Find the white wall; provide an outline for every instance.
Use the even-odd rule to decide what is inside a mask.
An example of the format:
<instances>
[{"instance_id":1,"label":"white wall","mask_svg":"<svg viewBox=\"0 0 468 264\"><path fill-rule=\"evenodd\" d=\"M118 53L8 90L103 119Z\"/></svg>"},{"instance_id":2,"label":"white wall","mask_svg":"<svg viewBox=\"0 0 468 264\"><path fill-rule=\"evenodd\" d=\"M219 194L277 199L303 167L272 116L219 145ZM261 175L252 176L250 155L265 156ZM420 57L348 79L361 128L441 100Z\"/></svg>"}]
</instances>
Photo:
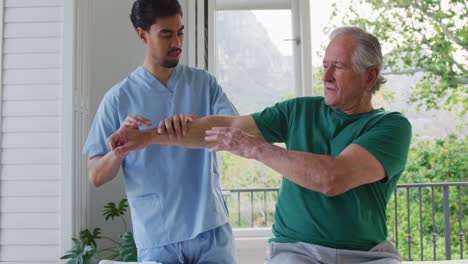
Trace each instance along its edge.
<instances>
[{"instance_id":1,"label":"white wall","mask_svg":"<svg viewBox=\"0 0 468 264\"><path fill-rule=\"evenodd\" d=\"M91 21L89 30L90 48L90 57L89 64L90 70L89 91L90 107L89 111L90 123L94 118L95 113L103 96L111 87L124 78L137 67L142 64L144 56L144 46L139 42L131 24L129 17L132 1L98 0L90 2L90 17ZM98 188L91 188L89 195L89 213L90 217L88 226L91 228L99 227L103 229L103 233L115 239L122 229L122 224L118 221L114 221L106 222L102 216L102 210L105 204L109 202L116 202L125 197L122 175L120 173L117 178L110 182ZM127 220L129 223L129 216Z\"/></svg>"},{"instance_id":2,"label":"white wall","mask_svg":"<svg viewBox=\"0 0 468 264\"><path fill-rule=\"evenodd\" d=\"M60 136L61 100L60 96L62 69L62 52L61 48L63 32L63 0L40 1L36 0L6 0L0 2L3 6L3 58L1 112L0 226L0 263L58 263L60 251L60 219L61 215L60 202L61 198L60 187L62 177L60 173Z\"/></svg>"}]
</instances>

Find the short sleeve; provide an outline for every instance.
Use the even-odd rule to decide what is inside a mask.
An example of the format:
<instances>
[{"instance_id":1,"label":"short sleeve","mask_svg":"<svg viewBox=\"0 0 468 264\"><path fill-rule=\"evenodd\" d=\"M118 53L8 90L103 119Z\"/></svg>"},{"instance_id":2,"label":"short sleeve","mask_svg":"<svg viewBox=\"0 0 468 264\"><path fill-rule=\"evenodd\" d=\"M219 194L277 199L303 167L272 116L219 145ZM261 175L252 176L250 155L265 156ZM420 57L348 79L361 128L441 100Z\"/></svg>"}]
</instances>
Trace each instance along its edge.
<instances>
[{"instance_id":1,"label":"short sleeve","mask_svg":"<svg viewBox=\"0 0 468 264\"><path fill-rule=\"evenodd\" d=\"M223 90L214 77L210 76L211 79L210 82L212 94L211 105L212 114L217 115L224 115L235 116L239 115L239 114L236 108L232 103L224 92Z\"/></svg>"},{"instance_id":2,"label":"short sleeve","mask_svg":"<svg viewBox=\"0 0 468 264\"><path fill-rule=\"evenodd\" d=\"M266 108L262 111L254 113L251 115L265 140L272 143L283 142L287 141L288 133L288 125L290 114L291 104L291 100L278 103L273 106Z\"/></svg>"},{"instance_id":3,"label":"short sleeve","mask_svg":"<svg viewBox=\"0 0 468 264\"><path fill-rule=\"evenodd\" d=\"M117 131L120 126L117 103L113 96L107 93L101 102L96 113L93 123L91 127L85 144L83 148L82 153L87 155L90 157L98 156L102 156L108 153L110 149L107 143L107 138L116 131Z\"/></svg>"},{"instance_id":4,"label":"short sleeve","mask_svg":"<svg viewBox=\"0 0 468 264\"><path fill-rule=\"evenodd\" d=\"M371 153L382 165L386 173L386 180L390 179L395 176L401 174L406 165L412 132L411 124L409 122L404 116L398 113L389 113L376 124L362 135L352 142L361 146Z\"/></svg>"}]
</instances>

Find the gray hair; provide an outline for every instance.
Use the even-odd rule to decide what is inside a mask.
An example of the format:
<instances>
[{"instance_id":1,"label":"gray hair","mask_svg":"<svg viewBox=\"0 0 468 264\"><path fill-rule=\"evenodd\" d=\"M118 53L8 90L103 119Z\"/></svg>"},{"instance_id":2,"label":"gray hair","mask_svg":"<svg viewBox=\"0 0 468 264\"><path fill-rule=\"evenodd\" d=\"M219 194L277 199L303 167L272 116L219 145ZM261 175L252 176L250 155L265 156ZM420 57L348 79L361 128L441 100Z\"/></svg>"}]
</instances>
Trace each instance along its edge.
<instances>
[{"instance_id":1,"label":"gray hair","mask_svg":"<svg viewBox=\"0 0 468 264\"><path fill-rule=\"evenodd\" d=\"M334 30L330 35L330 40L340 35L347 34L355 36L357 42L357 46L352 57L353 66L355 71L362 73L367 69L372 66L377 66L379 70L379 75L376 83L373 88L373 93L379 90L381 85L387 81L380 73L383 67L383 58L380 44L377 38L373 34L369 33L363 29L358 27L341 27Z\"/></svg>"}]
</instances>

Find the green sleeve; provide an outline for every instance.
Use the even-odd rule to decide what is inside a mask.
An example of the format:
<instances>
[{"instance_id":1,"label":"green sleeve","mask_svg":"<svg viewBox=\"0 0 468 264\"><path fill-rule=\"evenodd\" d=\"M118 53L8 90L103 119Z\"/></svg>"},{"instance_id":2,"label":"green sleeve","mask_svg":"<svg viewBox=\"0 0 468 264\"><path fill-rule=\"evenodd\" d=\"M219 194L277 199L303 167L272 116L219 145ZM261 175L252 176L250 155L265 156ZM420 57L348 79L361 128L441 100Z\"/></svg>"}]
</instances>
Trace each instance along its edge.
<instances>
[{"instance_id":1,"label":"green sleeve","mask_svg":"<svg viewBox=\"0 0 468 264\"><path fill-rule=\"evenodd\" d=\"M271 143L285 142L288 136L288 127L290 107L291 100L278 103L273 106L266 108L262 111L251 114L252 117L265 140Z\"/></svg>"},{"instance_id":2,"label":"green sleeve","mask_svg":"<svg viewBox=\"0 0 468 264\"><path fill-rule=\"evenodd\" d=\"M390 113L371 128L365 132L353 142L353 143L361 146L371 153L382 165L384 167L386 174L386 181L397 175L401 174L405 167L407 160L412 131L411 125L407 119L402 115L398 113Z\"/></svg>"}]
</instances>

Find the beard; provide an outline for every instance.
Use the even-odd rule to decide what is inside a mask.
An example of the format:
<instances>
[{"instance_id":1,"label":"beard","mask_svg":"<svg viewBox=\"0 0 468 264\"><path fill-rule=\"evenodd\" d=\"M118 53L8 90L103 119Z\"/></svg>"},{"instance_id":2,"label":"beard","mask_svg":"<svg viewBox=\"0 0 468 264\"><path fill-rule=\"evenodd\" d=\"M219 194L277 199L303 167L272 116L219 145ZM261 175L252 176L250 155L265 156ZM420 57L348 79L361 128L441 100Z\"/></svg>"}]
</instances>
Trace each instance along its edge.
<instances>
[{"instance_id":1,"label":"beard","mask_svg":"<svg viewBox=\"0 0 468 264\"><path fill-rule=\"evenodd\" d=\"M179 62L179 59L174 59L176 60L163 60L160 65L161 66L167 68L173 68L177 66ZM173 52L177 52L181 53L183 51L179 48L176 48L172 50L168 53L169 57Z\"/></svg>"},{"instance_id":2,"label":"beard","mask_svg":"<svg viewBox=\"0 0 468 264\"><path fill-rule=\"evenodd\" d=\"M160 66L164 67L165 68L173 68L177 66L179 62L179 60L165 60L161 62Z\"/></svg>"}]
</instances>

